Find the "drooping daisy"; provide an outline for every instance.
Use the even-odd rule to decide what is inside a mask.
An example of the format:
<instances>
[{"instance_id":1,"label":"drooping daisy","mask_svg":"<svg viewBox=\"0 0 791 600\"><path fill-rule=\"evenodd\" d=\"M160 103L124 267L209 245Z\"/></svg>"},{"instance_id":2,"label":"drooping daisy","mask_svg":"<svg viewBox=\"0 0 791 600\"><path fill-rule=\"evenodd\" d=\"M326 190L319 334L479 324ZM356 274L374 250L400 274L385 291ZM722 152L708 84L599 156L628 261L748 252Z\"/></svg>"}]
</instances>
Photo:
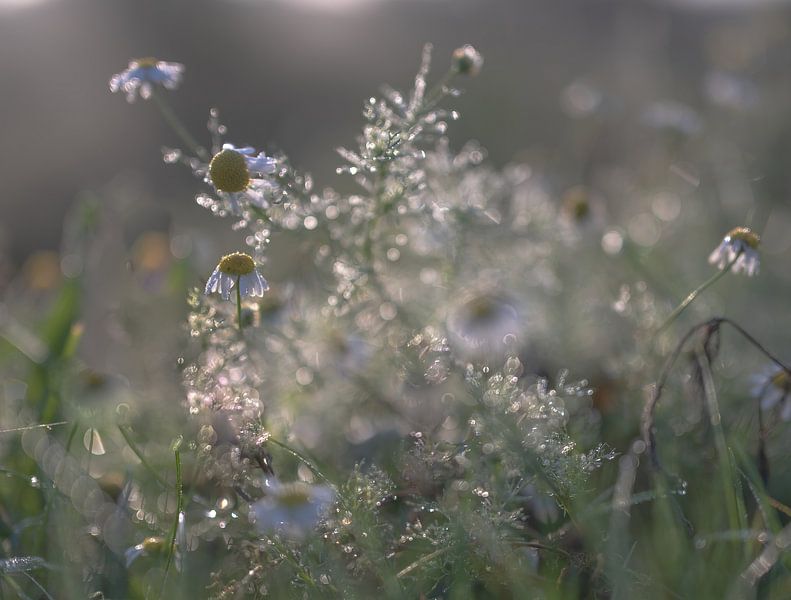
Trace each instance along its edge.
<instances>
[{"instance_id":1,"label":"drooping daisy","mask_svg":"<svg viewBox=\"0 0 791 600\"><path fill-rule=\"evenodd\" d=\"M733 263L731 270L735 273L743 271L749 276L759 273L760 259L758 248L761 238L747 227L736 227L727 233L720 244L711 254L709 258L709 263L716 264L718 269L723 270Z\"/></svg>"},{"instance_id":2,"label":"drooping daisy","mask_svg":"<svg viewBox=\"0 0 791 600\"><path fill-rule=\"evenodd\" d=\"M452 64L456 72L465 75L474 76L478 75L483 64L483 56L471 45L467 44L454 50L452 57Z\"/></svg>"},{"instance_id":3,"label":"drooping daisy","mask_svg":"<svg viewBox=\"0 0 791 600\"><path fill-rule=\"evenodd\" d=\"M760 374L755 375L752 379L752 395L759 400L763 410L768 410L781 403L781 418L785 421L791 420L791 385L791 374L777 365L772 364L764 369Z\"/></svg>"},{"instance_id":4,"label":"drooping daisy","mask_svg":"<svg viewBox=\"0 0 791 600\"><path fill-rule=\"evenodd\" d=\"M222 197L227 199L231 211L235 214L240 214L242 201L261 208L268 208L264 193L273 187L273 183L263 177L276 171L276 162L274 158L266 156L264 152L256 153L255 149L249 146L237 148L232 144L225 143L219 153L214 155L209 164L206 173L206 181L213 186Z\"/></svg>"},{"instance_id":5,"label":"drooping daisy","mask_svg":"<svg viewBox=\"0 0 791 600\"><path fill-rule=\"evenodd\" d=\"M269 288L267 281L258 273L253 258L245 253L236 252L223 257L207 281L205 288L205 294L216 292L220 293L224 299L228 300L232 289L238 285L239 296L261 297Z\"/></svg>"},{"instance_id":6,"label":"drooping daisy","mask_svg":"<svg viewBox=\"0 0 791 600\"><path fill-rule=\"evenodd\" d=\"M113 76L109 82L110 90L114 93L120 91L126 93L127 102L134 102L138 94L144 100L150 98L154 85L161 85L167 89L172 90L177 88L181 80L184 69L183 64L161 61L152 57L131 60L127 69Z\"/></svg>"},{"instance_id":7,"label":"drooping daisy","mask_svg":"<svg viewBox=\"0 0 791 600\"><path fill-rule=\"evenodd\" d=\"M335 492L331 487L324 485L314 485L302 482L296 482L284 484L273 478L266 478L265 483L265 496L251 506L251 518L260 532L264 533L280 531L296 536L302 536L317 524L335 500Z\"/></svg>"}]
</instances>

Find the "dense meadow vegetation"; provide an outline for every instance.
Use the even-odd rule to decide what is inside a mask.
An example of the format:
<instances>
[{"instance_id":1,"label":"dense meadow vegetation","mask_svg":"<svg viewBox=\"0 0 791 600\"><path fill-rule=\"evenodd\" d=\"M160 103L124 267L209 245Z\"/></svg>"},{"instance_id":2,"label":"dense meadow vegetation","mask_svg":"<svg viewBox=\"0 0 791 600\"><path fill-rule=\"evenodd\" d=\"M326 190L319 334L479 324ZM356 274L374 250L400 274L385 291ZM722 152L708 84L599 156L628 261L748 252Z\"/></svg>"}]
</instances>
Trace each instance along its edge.
<instances>
[{"instance_id":1,"label":"dense meadow vegetation","mask_svg":"<svg viewBox=\"0 0 791 600\"><path fill-rule=\"evenodd\" d=\"M740 202L727 176L718 196L707 176L677 158L690 146L718 145L707 133L723 117L659 99L638 115L657 170L668 178L621 169L596 182L562 175L564 164L515 164L496 170L479 143L451 141L456 99L484 66L482 56L471 45L433 59L427 45L414 81L404 92L386 86L364 103L357 143L339 149L338 183L316 181L266 139L251 147L243 131L228 131L217 108L210 109L207 132L185 125L168 102L185 76L185 66L152 58L135 59L109 82L111 91L161 113L181 145L163 148L164 168L194 174L193 211L210 210L216 231L231 230L237 244L213 255L212 230L151 231L118 246L131 199L122 181L79 198L64 228L62 252L39 254L0 305L0 367L4 376L0 412L0 598L690 598L791 598L791 471L788 458L791 381L788 348L789 237L762 199ZM600 89L576 81L561 100L588 134L611 106ZM85 359L87 349L113 356L126 369L107 373Z\"/></svg>"}]
</instances>

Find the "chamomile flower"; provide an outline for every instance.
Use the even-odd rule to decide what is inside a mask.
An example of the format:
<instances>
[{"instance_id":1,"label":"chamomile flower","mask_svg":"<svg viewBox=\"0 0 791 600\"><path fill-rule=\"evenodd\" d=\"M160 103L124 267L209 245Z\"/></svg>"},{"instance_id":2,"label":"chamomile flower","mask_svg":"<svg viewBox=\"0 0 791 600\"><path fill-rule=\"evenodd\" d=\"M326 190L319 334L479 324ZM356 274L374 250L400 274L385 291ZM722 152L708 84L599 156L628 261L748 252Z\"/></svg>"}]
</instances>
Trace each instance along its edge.
<instances>
[{"instance_id":1,"label":"chamomile flower","mask_svg":"<svg viewBox=\"0 0 791 600\"><path fill-rule=\"evenodd\" d=\"M237 284L240 296L261 297L269 288L267 281L258 272L253 258L244 253L236 252L223 257L207 281L205 288L205 294L219 292L225 300L229 300L231 291Z\"/></svg>"},{"instance_id":2,"label":"chamomile flower","mask_svg":"<svg viewBox=\"0 0 791 600\"><path fill-rule=\"evenodd\" d=\"M447 324L451 345L461 356L484 358L501 355L506 349L505 342L506 336L518 336L523 328L516 308L497 294L483 293L471 297L455 308L448 317Z\"/></svg>"},{"instance_id":3,"label":"chamomile flower","mask_svg":"<svg viewBox=\"0 0 791 600\"><path fill-rule=\"evenodd\" d=\"M781 418L785 421L791 420L791 386L791 374L777 365L767 366L763 371L752 378L752 387L751 392L754 397L760 400L762 410L768 410L781 403Z\"/></svg>"},{"instance_id":4,"label":"chamomile flower","mask_svg":"<svg viewBox=\"0 0 791 600\"><path fill-rule=\"evenodd\" d=\"M452 62L454 70L460 74L472 76L478 75L483 64L483 57L474 47L468 44L458 48L452 53Z\"/></svg>"},{"instance_id":5,"label":"chamomile flower","mask_svg":"<svg viewBox=\"0 0 791 600\"><path fill-rule=\"evenodd\" d=\"M302 482L296 482L284 484L273 478L266 478L265 483L266 495L251 506L251 518L260 532L265 533L275 531L283 531L296 536L301 536L316 525L335 500L335 492L333 488L323 485L314 485Z\"/></svg>"},{"instance_id":6,"label":"chamomile flower","mask_svg":"<svg viewBox=\"0 0 791 600\"><path fill-rule=\"evenodd\" d=\"M732 270L735 274L744 271L749 277L759 272L760 258L758 247L761 239L756 233L745 227L736 227L727 233L720 244L709 256L709 263L717 265L718 269L723 270L733 263Z\"/></svg>"},{"instance_id":7,"label":"chamomile flower","mask_svg":"<svg viewBox=\"0 0 791 600\"><path fill-rule=\"evenodd\" d=\"M148 537L138 544L125 550L125 557L126 567L129 568L136 559L142 556L154 555L163 552L167 547L167 543L165 539L161 537Z\"/></svg>"},{"instance_id":8,"label":"chamomile flower","mask_svg":"<svg viewBox=\"0 0 791 600\"><path fill-rule=\"evenodd\" d=\"M267 156L262 152L257 153L253 147L239 147L226 143L218 153L213 156L206 170L205 181L212 185L221 197L227 200L230 210L235 214L240 214L243 203L251 204L260 208L267 208L266 191L272 189L273 184L263 176L273 174L277 168L275 159Z\"/></svg>"},{"instance_id":9,"label":"chamomile flower","mask_svg":"<svg viewBox=\"0 0 791 600\"><path fill-rule=\"evenodd\" d=\"M127 102L134 102L138 94L144 100L149 98L152 94L154 85L161 85L167 89L172 90L177 88L181 80L184 68L183 64L161 61L152 57L131 60L127 69L113 76L109 82L110 90L114 93L120 91L126 93Z\"/></svg>"}]
</instances>

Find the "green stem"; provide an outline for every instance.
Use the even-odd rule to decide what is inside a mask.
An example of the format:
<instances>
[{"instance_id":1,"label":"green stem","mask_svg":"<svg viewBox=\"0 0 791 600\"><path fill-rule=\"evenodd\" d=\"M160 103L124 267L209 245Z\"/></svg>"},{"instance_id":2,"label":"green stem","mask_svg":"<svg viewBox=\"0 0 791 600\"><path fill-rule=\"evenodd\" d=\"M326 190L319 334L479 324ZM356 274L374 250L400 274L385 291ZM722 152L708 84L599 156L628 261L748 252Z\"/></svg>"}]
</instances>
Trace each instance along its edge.
<instances>
[{"instance_id":1,"label":"green stem","mask_svg":"<svg viewBox=\"0 0 791 600\"><path fill-rule=\"evenodd\" d=\"M732 261L695 289L673 310L667 318L657 330L656 333L658 335L677 319L684 310L704 291L729 272L742 253L739 251Z\"/></svg>"},{"instance_id":2,"label":"green stem","mask_svg":"<svg viewBox=\"0 0 791 600\"><path fill-rule=\"evenodd\" d=\"M696 357L701 373L703 392L712 430L719 463L719 470L722 481L724 498L729 522L729 527L733 530L740 530L746 527L742 520L737 495L738 491L734 476L732 460L723 429L717 397L708 357L701 346L696 351Z\"/></svg>"},{"instance_id":3,"label":"green stem","mask_svg":"<svg viewBox=\"0 0 791 600\"><path fill-rule=\"evenodd\" d=\"M320 479L326 484L334 487L332 483L312 462L299 452L282 442L281 442L274 438L270 437L267 441L285 450L304 464Z\"/></svg>"},{"instance_id":4,"label":"green stem","mask_svg":"<svg viewBox=\"0 0 791 600\"><path fill-rule=\"evenodd\" d=\"M240 276L237 276L236 287L236 292L237 314L238 323L239 331L241 332L243 331L242 312L241 298L240 283Z\"/></svg>"},{"instance_id":5,"label":"green stem","mask_svg":"<svg viewBox=\"0 0 791 600\"><path fill-rule=\"evenodd\" d=\"M203 160L208 161L210 157L207 151L201 146L197 142L192 136L165 99L156 90L152 90L151 96L154 100L157 107L165 120L174 132L178 135L191 151Z\"/></svg>"},{"instance_id":6,"label":"green stem","mask_svg":"<svg viewBox=\"0 0 791 600\"><path fill-rule=\"evenodd\" d=\"M408 575L413 571L441 556L452 550L454 547L449 545L434 551L421 557L397 573L395 578L400 579Z\"/></svg>"},{"instance_id":7,"label":"green stem","mask_svg":"<svg viewBox=\"0 0 791 600\"><path fill-rule=\"evenodd\" d=\"M180 451L181 437L173 445L173 449L175 456L177 506L176 517L171 532L168 557L166 565L160 594L160 598L162 597L170 568L174 558L176 543L179 527L183 518L183 498L182 469ZM182 553L187 549L182 548Z\"/></svg>"},{"instance_id":8,"label":"green stem","mask_svg":"<svg viewBox=\"0 0 791 600\"><path fill-rule=\"evenodd\" d=\"M141 462L141 463L154 477L164 488L169 488L170 484L159 474L147 460L140 449L139 449L123 426L119 424L118 429L131 449Z\"/></svg>"}]
</instances>

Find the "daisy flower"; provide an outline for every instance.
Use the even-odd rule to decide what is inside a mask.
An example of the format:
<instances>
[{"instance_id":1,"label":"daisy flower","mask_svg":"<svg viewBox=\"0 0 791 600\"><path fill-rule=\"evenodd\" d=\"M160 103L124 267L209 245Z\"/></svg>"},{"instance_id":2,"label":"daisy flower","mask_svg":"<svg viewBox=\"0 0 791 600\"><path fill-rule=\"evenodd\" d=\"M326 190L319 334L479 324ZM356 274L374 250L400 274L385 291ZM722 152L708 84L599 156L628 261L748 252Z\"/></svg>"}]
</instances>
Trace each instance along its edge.
<instances>
[{"instance_id":1,"label":"daisy flower","mask_svg":"<svg viewBox=\"0 0 791 600\"><path fill-rule=\"evenodd\" d=\"M492 354L500 356L506 349L504 339L509 335L518 336L523 329L516 308L496 294L483 293L472 297L455 308L448 317L447 324L451 344L461 355L490 358Z\"/></svg>"},{"instance_id":2,"label":"daisy flower","mask_svg":"<svg viewBox=\"0 0 791 600\"><path fill-rule=\"evenodd\" d=\"M468 44L458 48L452 53L452 62L454 70L460 74L472 76L478 75L483 64L483 57L474 47Z\"/></svg>"},{"instance_id":3,"label":"daisy flower","mask_svg":"<svg viewBox=\"0 0 791 600\"><path fill-rule=\"evenodd\" d=\"M205 288L205 294L219 292L225 300L229 300L231 291L237 285L239 297L245 296L256 297L261 297L269 288L267 281L258 273L253 258L245 253L236 252L223 257L207 281Z\"/></svg>"},{"instance_id":4,"label":"daisy flower","mask_svg":"<svg viewBox=\"0 0 791 600\"><path fill-rule=\"evenodd\" d=\"M745 227L736 227L727 233L720 244L709 256L709 263L717 265L718 269L723 270L732 264L732 272L737 273L744 271L749 277L759 272L760 256L757 249L760 243L760 237L749 229Z\"/></svg>"},{"instance_id":5,"label":"daisy flower","mask_svg":"<svg viewBox=\"0 0 791 600\"><path fill-rule=\"evenodd\" d=\"M167 89L172 90L177 88L181 80L184 68L183 64L161 61L152 57L131 60L127 69L113 76L109 82L110 90L114 93L120 91L125 92L127 101L131 103L135 101L138 94L144 100L151 97L154 85L161 85Z\"/></svg>"},{"instance_id":6,"label":"daisy flower","mask_svg":"<svg viewBox=\"0 0 791 600\"><path fill-rule=\"evenodd\" d=\"M791 374L779 366L772 364L764 369L761 373L754 376L751 392L754 397L760 400L762 410L768 410L779 404L782 404L781 417L784 421L791 420L791 404L788 400L791 395Z\"/></svg>"},{"instance_id":7,"label":"daisy flower","mask_svg":"<svg viewBox=\"0 0 791 600\"><path fill-rule=\"evenodd\" d=\"M273 174L277 168L275 159L267 156L262 152L256 154L255 149L249 146L236 148L233 144L226 143L218 153L213 156L207 168L205 180L215 188L222 198L227 199L230 208L234 214L241 214L241 200L263 209L268 207L265 197L265 192L273 187L272 183L262 176Z\"/></svg>"},{"instance_id":8,"label":"daisy flower","mask_svg":"<svg viewBox=\"0 0 791 600\"><path fill-rule=\"evenodd\" d=\"M331 487L323 485L313 485L302 482L284 484L273 478L265 479L266 495L251 506L251 518L261 533L283 530L300 537L316 525L335 500L335 492Z\"/></svg>"}]
</instances>

